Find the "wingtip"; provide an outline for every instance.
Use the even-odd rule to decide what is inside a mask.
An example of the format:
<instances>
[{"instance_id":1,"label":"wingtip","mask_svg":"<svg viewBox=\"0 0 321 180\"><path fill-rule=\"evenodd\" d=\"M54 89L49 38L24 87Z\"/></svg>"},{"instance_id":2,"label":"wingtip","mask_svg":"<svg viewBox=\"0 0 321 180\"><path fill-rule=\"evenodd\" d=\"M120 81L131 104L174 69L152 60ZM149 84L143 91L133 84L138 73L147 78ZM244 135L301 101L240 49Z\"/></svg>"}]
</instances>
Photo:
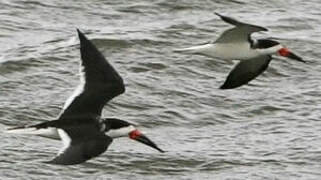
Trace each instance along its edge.
<instances>
[{"instance_id":1,"label":"wingtip","mask_svg":"<svg viewBox=\"0 0 321 180\"><path fill-rule=\"evenodd\" d=\"M65 166L67 165L71 165L80 164L78 163L77 163L73 164L75 163L70 163L60 162L55 159L57 158L54 158L54 159L46 161L42 161L42 163L53 165L61 165Z\"/></svg>"},{"instance_id":2,"label":"wingtip","mask_svg":"<svg viewBox=\"0 0 321 180\"><path fill-rule=\"evenodd\" d=\"M230 89L232 89L224 85L221 86L218 88L222 90Z\"/></svg>"},{"instance_id":3,"label":"wingtip","mask_svg":"<svg viewBox=\"0 0 321 180\"><path fill-rule=\"evenodd\" d=\"M222 90L234 89L241 86L242 85L237 86L225 83L223 85L218 88Z\"/></svg>"},{"instance_id":4,"label":"wingtip","mask_svg":"<svg viewBox=\"0 0 321 180\"><path fill-rule=\"evenodd\" d=\"M79 35L82 34L83 34L77 27L76 30Z\"/></svg>"},{"instance_id":5,"label":"wingtip","mask_svg":"<svg viewBox=\"0 0 321 180\"><path fill-rule=\"evenodd\" d=\"M83 33L77 28L76 30L78 34L79 35L83 35Z\"/></svg>"},{"instance_id":6,"label":"wingtip","mask_svg":"<svg viewBox=\"0 0 321 180\"><path fill-rule=\"evenodd\" d=\"M268 29L264 27L256 25L247 24L239 21L231 17L225 16L219 13L215 12L213 13L218 16L224 21L233 25L238 26L245 25L249 25L260 29L260 31L268 31Z\"/></svg>"},{"instance_id":7,"label":"wingtip","mask_svg":"<svg viewBox=\"0 0 321 180\"><path fill-rule=\"evenodd\" d=\"M80 45L82 47L80 51L82 52L80 53L84 53L84 51L88 51L88 48L89 44L91 44L91 42L86 36L83 32L78 29L77 29ZM87 48L84 49L84 47L88 47Z\"/></svg>"},{"instance_id":8,"label":"wingtip","mask_svg":"<svg viewBox=\"0 0 321 180\"><path fill-rule=\"evenodd\" d=\"M226 81L218 88L222 90L228 89L231 89L231 87L229 87L228 83Z\"/></svg>"},{"instance_id":9,"label":"wingtip","mask_svg":"<svg viewBox=\"0 0 321 180\"><path fill-rule=\"evenodd\" d=\"M214 12L214 14L220 17L222 17L222 15L220 13Z\"/></svg>"},{"instance_id":10,"label":"wingtip","mask_svg":"<svg viewBox=\"0 0 321 180\"><path fill-rule=\"evenodd\" d=\"M41 162L46 164L57 165L57 164L52 161L54 160L49 160L45 161L41 161Z\"/></svg>"}]
</instances>

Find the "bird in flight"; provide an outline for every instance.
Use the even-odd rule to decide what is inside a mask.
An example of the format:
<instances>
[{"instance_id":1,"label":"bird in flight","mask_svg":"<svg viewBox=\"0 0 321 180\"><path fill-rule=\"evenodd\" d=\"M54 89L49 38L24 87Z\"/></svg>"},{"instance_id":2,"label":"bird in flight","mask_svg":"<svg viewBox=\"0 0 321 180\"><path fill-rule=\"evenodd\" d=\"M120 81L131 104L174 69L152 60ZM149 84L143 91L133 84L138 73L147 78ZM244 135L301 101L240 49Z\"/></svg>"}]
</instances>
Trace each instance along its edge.
<instances>
[{"instance_id":1,"label":"bird in flight","mask_svg":"<svg viewBox=\"0 0 321 180\"><path fill-rule=\"evenodd\" d=\"M112 66L99 51L91 41L90 42L81 31L77 30L80 41L80 49L81 57L80 70L81 76L79 85L65 103L62 111L56 120L48 121L33 125L11 128L7 129L7 133L34 134L46 137L62 140L63 146L56 157L47 163L66 165L78 164L84 162L101 154L107 150L108 146L112 143L113 139L121 137L128 137L151 147L161 152L164 152L153 142L132 124L126 121L114 118L101 118L102 110L105 104L115 97L125 92L125 87L122 78Z\"/></svg>"},{"instance_id":2,"label":"bird in flight","mask_svg":"<svg viewBox=\"0 0 321 180\"><path fill-rule=\"evenodd\" d=\"M249 82L254 79L266 70L272 59L272 55L279 55L302 62L306 62L302 58L295 54L275 40L265 39L252 39L251 34L256 32L267 31L266 28L259 26L241 22L230 17L224 16L218 13L214 13L217 15L225 22L235 26L226 30L213 42L208 43L187 48L173 50L179 52L191 54L198 54L225 60L241 60L232 70L227 77L224 83L219 89L231 89L239 87Z\"/></svg>"}]
</instances>

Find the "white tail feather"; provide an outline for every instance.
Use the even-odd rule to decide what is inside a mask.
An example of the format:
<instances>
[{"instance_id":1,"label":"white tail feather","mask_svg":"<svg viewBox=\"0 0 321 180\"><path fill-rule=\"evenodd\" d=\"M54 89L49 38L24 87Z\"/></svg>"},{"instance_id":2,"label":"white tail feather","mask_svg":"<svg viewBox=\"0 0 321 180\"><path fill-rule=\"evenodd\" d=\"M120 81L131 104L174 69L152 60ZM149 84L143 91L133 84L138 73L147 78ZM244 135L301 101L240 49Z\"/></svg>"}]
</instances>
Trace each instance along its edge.
<instances>
[{"instance_id":1,"label":"white tail feather","mask_svg":"<svg viewBox=\"0 0 321 180\"><path fill-rule=\"evenodd\" d=\"M52 127L46 128L36 129L38 128L32 127L18 127L16 128L10 128L6 130L5 129L5 133L18 134L28 134L37 135L50 138L56 139L60 139L58 133L57 134L57 129Z\"/></svg>"},{"instance_id":2,"label":"white tail feather","mask_svg":"<svg viewBox=\"0 0 321 180\"><path fill-rule=\"evenodd\" d=\"M34 127L18 127L16 128L9 128L5 130L5 133L20 134L38 134L36 133L37 129Z\"/></svg>"},{"instance_id":3,"label":"white tail feather","mask_svg":"<svg viewBox=\"0 0 321 180\"><path fill-rule=\"evenodd\" d=\"M201 54L205 53L205 55L207 51L214 51L215 49L215 45L213 44L202 44L204 45L200 45L187 48L178 49L174 50L174 52L178 52L187 53L195 54L199 53Z\"/></svg>"},{"instance_id":4,"label":"white tail feather","mask_svg":"<svg viewBox=\"0 0 321 180\"><path fill-rule=\"evenodd\" d=\"M189 47L191 48L185 48L172 50L175 52L188 53L194 54L192 53L197 53L198 51L199 50L194 47Z\"/></svg>"}]
</instances>

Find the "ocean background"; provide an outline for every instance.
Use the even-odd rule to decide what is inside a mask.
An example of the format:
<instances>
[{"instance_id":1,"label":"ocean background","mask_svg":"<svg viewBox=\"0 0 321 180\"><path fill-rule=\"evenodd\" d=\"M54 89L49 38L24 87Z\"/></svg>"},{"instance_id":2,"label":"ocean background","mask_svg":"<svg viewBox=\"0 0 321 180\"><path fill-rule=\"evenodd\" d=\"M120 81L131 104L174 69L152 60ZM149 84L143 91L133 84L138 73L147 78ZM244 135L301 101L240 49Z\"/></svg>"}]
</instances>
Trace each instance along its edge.
<instances>
[{"instance_id":1,"label":"ocean background","mask_svg":"<svg viewBox=\"0 0 321 180\"><path fill-rule=\"evenodd\" d=\"M139 0L133 1L91 0L87 1L67 0L0 0L0 179L33 179L95 179L99 180L142 179L204 180L208 179L231 180L280 180L287 179L321 180L321 51L321 2L317 0L302 1L298 0L281 1L277 0L171 0ZM36 136L16 135L4 133L5 128L30 124L56 119L65 101L79 82L78 66L80 61L79 42L75 28L82 30L93 42L123 77L126 85L126 93L114 99L104 107L103 117L114 117L133 122L167 153L162 153L126 138L115 140L104 154L85 163L72 166L49 165L41 162L52 159L61 147L61 142ZM187 47L215 40L223 31L231 26L223 22L214 12L233 17L241 21L267 27L269 32L252 34L254 38L272 38L279 41L308 62L306 64L275 56L266 72L245 86L231 90L223 90L219 89L235 62L195 55L177 54L172 49Z\"/></svg>"}]
</instances>

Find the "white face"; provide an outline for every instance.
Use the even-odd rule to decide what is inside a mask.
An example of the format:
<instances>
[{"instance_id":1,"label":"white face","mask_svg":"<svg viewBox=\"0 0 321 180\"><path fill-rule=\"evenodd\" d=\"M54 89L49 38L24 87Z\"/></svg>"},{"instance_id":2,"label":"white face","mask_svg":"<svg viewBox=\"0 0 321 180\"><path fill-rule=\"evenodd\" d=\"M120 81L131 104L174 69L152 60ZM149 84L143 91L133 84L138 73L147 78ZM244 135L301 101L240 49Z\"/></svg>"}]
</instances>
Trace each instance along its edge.
<instances>
[{"instance_id":1,"label":"white face","mask_svg":"<svg viewBox=\"0 0 321 180\"><path fill-rule=\"evenodd\" d=\"M108 136L112 138L127 137L129 136L129 133L137 129L133 126L132 125L118 129L112 129L105 133Z\"/></svg>"},{"instance_id":2,"label":"white face","mask_svg":"<svg viewBox=\"0 0 321 180\"><path fill-rule=\"evenodd\" d=\"M256 49L257 51L264 55L270 55L275 54L281 49L285 47L280 44L269 48L263 49Z\"/></svg>"}]
</instances>

